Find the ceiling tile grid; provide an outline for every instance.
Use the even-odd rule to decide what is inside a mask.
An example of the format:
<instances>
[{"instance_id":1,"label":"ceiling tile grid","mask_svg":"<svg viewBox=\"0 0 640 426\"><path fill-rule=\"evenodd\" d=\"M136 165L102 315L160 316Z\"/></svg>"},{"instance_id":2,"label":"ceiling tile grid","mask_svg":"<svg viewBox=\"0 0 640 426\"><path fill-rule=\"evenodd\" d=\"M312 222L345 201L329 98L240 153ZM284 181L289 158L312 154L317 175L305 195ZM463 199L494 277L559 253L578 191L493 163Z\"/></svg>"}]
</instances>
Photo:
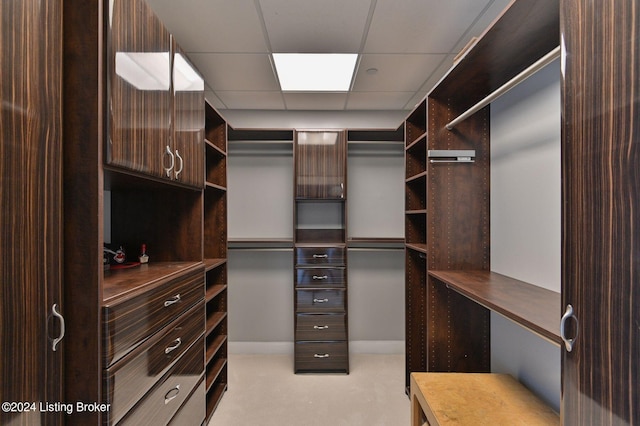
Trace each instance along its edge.
<instances>
[{"instance_id":1,"label":"ceiling tile grid","mask_svg":"<svg viewBox=\"0 0 640 426\"><path fill-rule=\"evenodd\" d=\"M512 0L180 0L147 0L202 74L206 83L206 97L217 109L260 110L378 110L385 111L410 110L420 101L451 66L455 56L471 37L480 35ZM272 62L271 53L359 53L358 65L349 92L335 93L301 92L282 92Z\"/></svg>"}]
</instances>

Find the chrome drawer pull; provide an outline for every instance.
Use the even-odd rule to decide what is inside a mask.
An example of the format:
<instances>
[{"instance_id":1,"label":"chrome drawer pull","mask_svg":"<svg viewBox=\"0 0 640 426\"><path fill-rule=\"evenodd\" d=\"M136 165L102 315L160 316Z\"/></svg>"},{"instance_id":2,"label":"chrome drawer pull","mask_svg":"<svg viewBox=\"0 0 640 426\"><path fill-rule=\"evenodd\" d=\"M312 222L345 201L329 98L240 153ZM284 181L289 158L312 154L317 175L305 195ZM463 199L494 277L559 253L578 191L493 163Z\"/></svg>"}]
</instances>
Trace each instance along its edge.
<instances>
[{"instance_id":1,"label":"chrome drawer pull","mask_svg":"<svg viewBox=\"0 0 640 426\"><path fill-rule=\"evenodd\" d=\"M165 395L165 399L164 401L165 405L167 404L177 397L180 391L180 385L177 385L177 386L168 391Z\"/></svg>"},{"instance_id":2,"label":"chrome drawer pull","mask_svg":"<svg viewBox=\"0 0 640 426\"><path fill-rule=\"evenodd\" d=\"M313 280L327 280L328 278L328 276L326 275L321 276L313 275Z\"/></svg>"},{"instance_id":3,"label":"chrome drawer pull","mask_svg":"<svg viewBox=\"0 0 640 426\"><path fill-rule=\"evenodd\" d=\"M315 303L325 303L329 302L329 299L325 298L324 299L320 299L314 298L313 301Z\"/></svg>"},{"instance_id":4,"label":"chrome drawer pull","mask_svg":"<svg viewBox=\"0 0 640 426\"><path fill-rule=\"evenodd\" d=\"M314 354L314 358L329 358L330 356L330 354L326 353L324 354Z\"/></svg>"},{"instance_id":5,"label":"chrome drawer pull","mask_svg":"<svg viewBox=\"0 0 640 426\"><path fill-rule=\"evenodd\" d=\"M578 320L576 316L573 308L571 304L568 304L565 312L561 319L560 328L560 336L564 342L565 346L567 352L571 352L575 344L576 339L578 334ZM576 325L576 335L572 338L568 338L566 335L566 322L573 317Z\"/></svg>"},{"instance_id":6,"label":"chrome drawer pull","mask_svg":"<svg viewBox=\"0 0 640 426\"><path fill-rule=\"evenodd\" d=\"M180 294L178 294L169 299L164 302L164 307L168 307L172 305L181 301L181 297Z\"/></svg>"},{"instance_id":7,"label":"chrome drawer pull","mask_svg":"<svg viewBox=\"0 0 640 426\"><path fill-rule=\"evenodd\" d=\"M168 354L173 351L180 347L181 343L181 338L176 338L178 339L174 340L174 345L165 348L165 354Z\"/></svg>"},{"instance_id":8,"label":"chrome drawer pull","mask_svg":"<svg viewBox=\"0 0 640 426\"><path fill-rule=\"evenodd\" d=\"M327 325L320 326L315 324L313 328L317 330L325 330L329 328L329 326Z\"/></svg>"},{"instance_id":9,"label":"chrome drawer pull","mask_svg":"<svg viewBox=\"0 0 640 426\"><path fill-rule=\"evenodd\" d=\"M60 313L58 309L58 304L53 304L51 310L53 316L59 319L60 323L60 333L58 337L52 340L52 351L57 351L57 345L61 342L65 335L65 322L64 318Z\"/></svg>"},{"instance_id":10,"label":"chrome drawer pull","mask_svg":"<svg viewBox=\"0 0 640 426\"><path fill-rule=\"evenodd\" d=\"M313 258L316 259L324 259L322 258L326 259L328 258L328 254L313 254Z\"/></svg>"}]
</instances>

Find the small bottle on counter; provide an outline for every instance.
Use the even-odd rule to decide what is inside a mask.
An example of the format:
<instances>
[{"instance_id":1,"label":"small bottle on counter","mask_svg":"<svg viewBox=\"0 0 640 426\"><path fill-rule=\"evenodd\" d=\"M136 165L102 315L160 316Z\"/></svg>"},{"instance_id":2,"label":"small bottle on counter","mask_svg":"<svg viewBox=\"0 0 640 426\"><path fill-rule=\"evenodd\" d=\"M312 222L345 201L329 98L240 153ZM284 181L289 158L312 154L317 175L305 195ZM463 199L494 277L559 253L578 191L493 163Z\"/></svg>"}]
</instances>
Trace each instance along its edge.
<instances>
[{"instance_id":1,"label":"small bottle on counter","mask_svg":"<svg viewBox=\"0 0 640 426\"><path fill-rule=\"evenodd\" d=\"M148 263L149 259L149 257L146 252L146 244L142 244L141 249L141 253L139 257L139 261L141 264L145 264Z\"/></svg>"}]
</instances>

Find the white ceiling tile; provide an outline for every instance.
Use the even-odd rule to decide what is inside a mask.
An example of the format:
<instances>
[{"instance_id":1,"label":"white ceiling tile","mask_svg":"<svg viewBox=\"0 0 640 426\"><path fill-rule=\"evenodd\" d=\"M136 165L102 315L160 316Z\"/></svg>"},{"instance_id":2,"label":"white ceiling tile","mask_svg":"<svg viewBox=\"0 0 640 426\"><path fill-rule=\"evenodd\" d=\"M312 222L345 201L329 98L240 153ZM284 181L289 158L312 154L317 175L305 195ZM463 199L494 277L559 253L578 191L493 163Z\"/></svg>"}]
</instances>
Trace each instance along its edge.
<instances>
[{"instance_id":1,"label":"white ceiling tile","mask_svg":"<svg viewBox=\"0 0 640 426\"><path fill-rule=\"evenodd\" d=\"M284 96L287 109L294 110L343 110L345 106L347 95L346 93L284 93Z\"/></svg>"},{"instance_id":2,"label":"white ceiling tile","mask_svg":"<svg viewBox=\"0 0 640 426\"><path fill-rule=\"evenodd\" d=\"M369 31L368 37L364 51L368 53L449 53L457 44L460 38L474 21L477 15L483 10L490 0L406 0L402 1L392 0L378 0Z\"/></svg>"},{"instance_id":3,"label":"white ceiling tile","mask_svg":"<svg viewBox=\"0 0 640 426\"><path fill-rule=\"evenodd\" d=\"M347 109L352 110L402 110L414 94L414 92L352 92L349 96L347 104Z\"/></svg>"},{"instance_id":4,"label":"white ceiling tile","mask_svg":"<svg viewBox=\"0 0 640 426\"><path fill-rule=\"evenodd\" d=\"M155 0L147 0L156 13L186 52L250 52L254 53L267 52L267 46L265 42L259 16L253 0Z\"/></svg>"},{"instance_id":5,"label":"white ceiling tile","mask_svg":"<svg viewBox=\"0 0 640 426\"><path fill-rule=\"evenodd\" d=\"M299 0L295 1L287 0L260 0L261 6L268 35L273 52L284 53L292 52L303 53L355 53L359 52L372 0Z\"/></svg>"},{"instance_id":6,"label":"white ceiling tile","mask_svg":"<svg viewBox=\"0 0 640 426\"><path fill-rule=\"evenodd\" d=\"M266 92L244 91L218 91L217 94L228 109L258 109L265 110L284 109L284 104L282 94L278 91Z\"/></svg>"},{"instance_id":7,"label":"white ceiling tile","mask_svg":"<svg viewBox=\"0 0 640 426\"><path fill-rule=\"evenodd\" d=\"M362 56L353 87L353 91L370 91L379 92L390 91L413 92L419 89L430 75L440 66L446 55L433 55L411 54L404 55L382 54L367 54ZM370 74L366 71L371 68L379 70L374 74Z\"/></svg>"},{"instance_id":8,"label":"white ceiling tile","mask_svg":"<svg viewBox=\"0 0 640 426\"><path fill-rule=\"evenodd\" d=\"M466 35L462 37L457 45L452 49L452 53L456 53L465 47L465 46L472 38L481 36L484 32L513 0L493 0L481 15L476 18L476 22L469 28Z\"/></svg>"},{"instance_id":9,"label":"white ceiling tile","mask_svg":"<svg viewBox=\"0 0 640 426\"><path fill-rule=\"evenodd\" d=\"M280 89L273 72L269 56L265 54L198 54L189 54L191 59L204 76L206 83L214 90L239 91L276 91Z\"/></svg>"}]
</instances>

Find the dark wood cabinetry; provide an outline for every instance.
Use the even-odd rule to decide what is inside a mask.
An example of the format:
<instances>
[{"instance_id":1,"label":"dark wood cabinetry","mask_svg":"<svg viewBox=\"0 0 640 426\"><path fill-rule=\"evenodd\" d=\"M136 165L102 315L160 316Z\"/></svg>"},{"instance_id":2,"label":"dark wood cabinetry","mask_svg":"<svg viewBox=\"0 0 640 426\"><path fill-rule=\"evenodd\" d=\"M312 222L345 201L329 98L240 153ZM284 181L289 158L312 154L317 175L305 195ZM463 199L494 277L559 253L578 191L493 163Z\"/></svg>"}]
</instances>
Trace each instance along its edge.
<instances>
[{"instance_id":1,"label":"dark wood cabinetry","mask_svg":"<svg viewBox=\"0 0 640 426\"><path fill-rule=\"evenodd\" d=\"M44 2L22 1L1 2L0 9L1 22L0 29L0 97L2 101L0 121L0 252L0 366L0 401L17 403L0 411L0 424L11 425L62 424L64 412L41 412L38 401L64 401L63 354L69 350L66 339L56 340L62 336L61 322L56 312L68 319L67 313L74 308L63 301L63 259L62 241L63 172L62 165L63 119L61 104L63 94L62 71L62 17L63 1ZM16 404L32 403L24 410Z\"/></svg>"},{"instance_id":2,"label":"dark wood cabinetry","mask_svg":"<svg viewBox=\"0 0 640 426\"><path fill-rule=\"evenodd\" d=\"M294 244L295 372L349 372L348 351L347 290L346 207L346 135L343 131L296 131L294 145Z\"/></svg>"}]
</instances>

